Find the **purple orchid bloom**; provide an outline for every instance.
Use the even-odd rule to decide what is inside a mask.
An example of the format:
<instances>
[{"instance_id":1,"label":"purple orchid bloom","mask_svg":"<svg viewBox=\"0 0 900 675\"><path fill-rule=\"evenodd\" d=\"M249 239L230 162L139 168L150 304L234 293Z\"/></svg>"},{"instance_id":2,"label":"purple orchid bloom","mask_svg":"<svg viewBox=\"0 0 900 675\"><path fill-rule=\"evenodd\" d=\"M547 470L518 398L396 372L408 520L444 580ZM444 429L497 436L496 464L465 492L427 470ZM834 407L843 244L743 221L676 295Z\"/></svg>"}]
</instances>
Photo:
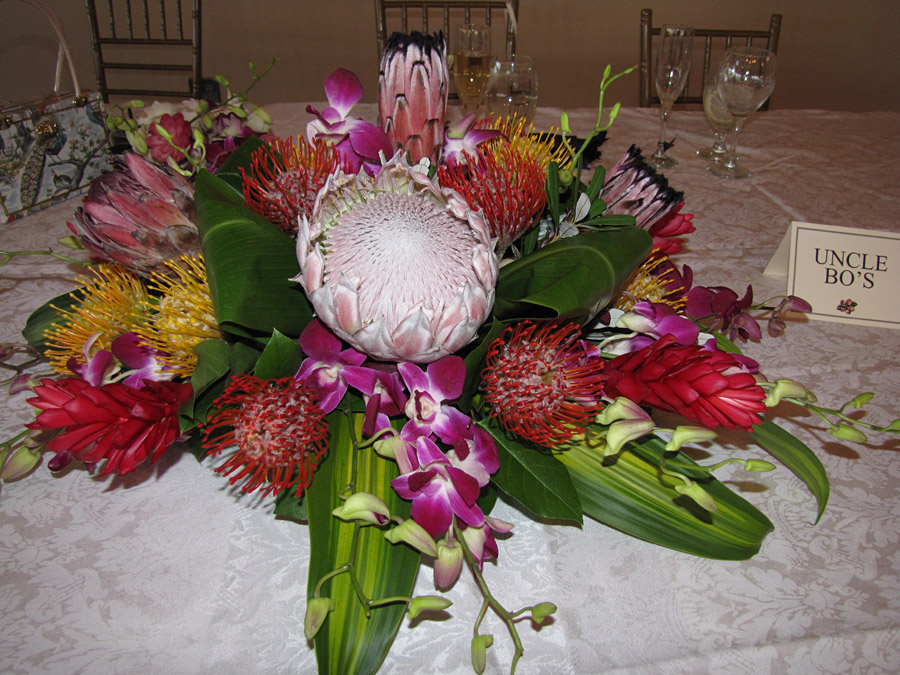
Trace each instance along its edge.
<instances>
[{"instance_id":1,"label":"purple orchid bloom","mask_svg":"<svg viewBox=\"0 0 900 675\"><path fill-rule=\"evenodd\" d=\"M451 410L458 415L450 415L450 422L455 431L456 438L452 443L453 449L447 452L454 464L476 479L480 487L484 487L490 481L490 475L497 471L500 465L498 452L492 436L485 430L475 425L472 420L452 407Z\"/></svg>"},{"instance_id":2,"label":"purple orchid bloom","mask_svg":"<svg viewBox=\"0 0 900 675\"><path fill-rule=\"evenodd\" d=\"M460 120L446 129L443 153L443 160L448 166L464 160L465 155L480 157L478 146L484 142L503 135L501 131L490 129L474 129L476 119L474 113L470 113Z\"/></svg>"},{"instance_id":3,"label":"purple orchid bloom","mask_svg":"<svg viewBox=\"0 0 900 675\"><path fill-rule=\"evenodd\" d=\"M448 405L443 405L443 401L453 401L461 395L465 377L465 365L461 356L449 355L429 364L424 372L417 365L406 362L398 364L399 373L411 394L405 406L405 412L409 420L403 428L409 427L414 436L427 436L434 433L444 442L451 443L457 439L457 426L451 418L462 413Z\"/></svg>"},{"instance_id":4,"label":"purple orchid bloom","mask_svg":"<svg viewBox=\"0 0 900 675\"><path fill-rule=\"evenodd\" d=\"M498 558L499 550L493 534L495 532L503 534L513 530L513 524L490 516L485 516L482 528L466 527L462 532L463 538L473 557L482 569L485 560Z\"/></svg>"},{"instance_id":5,"label":"purple orchid bloom","mask_svg":"<svg viewBox=\"0 0 900 675\"><path fill-rule=\"evenodd\" d=\"M620 317L615 326L626 328L639 335L611 343L606 349L611 353L619 355L636 351L645 347L667 334L675 336L677 344L688 345L696 344L700 328L691 320L679 314L667 304L642 301L635 304L634 308Z\"/></svg>"},{"instance_id":6,"label":"purple orchid bloom","mask_svg":"<svg viewBox=\"0 0 900 675\"><path fill-rule=\"evenodd\" d=\"M360 366L365 360L365 355L351 348L341 350L344 344L329 331L319 320L315 319L304 329L299 338L299 344L308 358L303 361L294 379L304 381L319 392L320 396L319 408L325 413L329 413L337 407L347 391L346 368L353 366Z\"/></svg>"},{"instance_id":7,"label":"purple orchid bloom","mask_svg":"<svg viewBox=\"0 0 900 675\"><path fill-rule=\"evenodd\" d=\"M92 348L101 335L97 333L90 337L84 344L82 351L84 358L84 363L79 362L74 356L67 361L68 368L79 377L93 386L100 386L110 381L112 376L118 371L113 354L106 350L100 350L92 357L90 353Z\"/></svg>"},{"instance_id":8,"label":"purple orchid bloom","mask_svg":"<svg viewBox=\"0 0 900 675\"><path fill-rule=\"evenodd\" d=\"M400 497L412 501L411 516L433 537L437 537L451 526L455 515L466 524L473 527L481 527L484 522L484 516L476 501L480 493L479 481L451 460L430 438L419 436L416 440L414 457L410 457L415 468L393 480L391 485Z\"/></svg>"},{"instance_id":9,"label":"purple orchid bloom","mask_svg":"<svg viewBox=\"0 0 900 675\"><path fill-rule=\"evenodd\" d=\"M730 328L729 337L732 341L738 337L745 340L749 338L757 340L761 338L761 330L756 320L746 311L753 303L753 294L752 287L748 285L745 295L740 300L732 289L722 286L692 288L687 295L687 305L684 312L690 317L700 320L708 319L713 322L709 324L710 330L724 330Z\"/></svg>"},{"instance_id":10,"label":"purple orchid bloom","mask_svg":"<svg viewBox=\"0 0 900 675\"><path fill-rule=\"evenodd\" d=\"M376 176L382 166L382 156L387 160L394 154L393 145L389 137L380 127L360 119L348 119L347 116L353 107L363 97L363 87L358 77L349 70L338 68L327 77L324 84L329 106L320 112L311 106L307 106L307 112L316 116L307 126L307 135L310 140L318 138L323 139L337 148L345 165L351 172L356 173L362 168L371 176Z\"/></svg>"},{"instance_id":11,"label":"purple orchid bloom","mask_svg":"<svg viewBox=\"0 0 900 675\"><path fill-rule=\"evenodd\" d=\"M121 382L138 389L142 388L146 380L159 381L171 381L174 377L174 373L168 370L160 357L163 353L148 343L145 339L134 333L129 332L121 335L112 342L111 349L113 355L132 372Z\"/></svg>"},{"instance_id":12,"label":"purple orchid bloom","mask_svg":"<svg viewBox=\"0 0 900 675\"><path fill-rule=\"evenodd\" d=\"M394 416L402 413L407 400L399 374L394 367L386 364L368 366L346 366L343 370L343 376L348 385L361 393L366 404L366 410L363 429L364 435L371 436L377 430L389 425L388 416Z\"/></svg>"}]
</instances>

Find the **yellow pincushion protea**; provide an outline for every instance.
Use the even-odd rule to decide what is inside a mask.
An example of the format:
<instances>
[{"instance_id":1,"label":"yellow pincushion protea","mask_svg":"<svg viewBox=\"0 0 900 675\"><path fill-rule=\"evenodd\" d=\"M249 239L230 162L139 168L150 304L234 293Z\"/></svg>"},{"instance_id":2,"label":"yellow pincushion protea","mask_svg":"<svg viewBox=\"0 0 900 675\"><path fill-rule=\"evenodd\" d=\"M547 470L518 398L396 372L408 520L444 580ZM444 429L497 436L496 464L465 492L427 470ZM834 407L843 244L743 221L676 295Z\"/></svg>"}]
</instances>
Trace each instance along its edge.
<instances>
[{"instance_id":1,"label":"yellow pincushion protea","mask_svg":"<svg viewBox=\"0 0 900 675\"><path fill-rule=\"evenodd\" d=\"M44 333L47 344L46 357L56 371L65 374L70 373L67 363L72 356L82 361L84 346L92 336L99 335L91 349L92 355L101 349L109 350L114 339L125 332L141 332L152 305L146 288L138 275L117 264L101 264L92 267L89 275L78 275L75 282L83 286L83 300L66 311L55 307L60 314L60 319Z\"/></svg>"},{"instance_id":2,"label":"yellow pincushion protea","mask_svg":"<svg viewBox=\"0 0 900 675\"><path fill-rule=\"evenodd\" d=\"M550 162L556 162L560 168L568 168L571 164L570 154L564 146L555 144L553 138L559 129L551 129L547 131L539 131L531 124L526 125L525 118L515 116L494 118L489 122L490 127L501 132L508 140L510 145L533 157L545 173Z\"/></svg>"},{"instance_id":3,"label":"yellow pincushion protea","mask_svg":"<svg viewBox=\"0 0 900 675\"><path fill-rule=\"evenodd\" d=\"M170 371L179 376L190 377L197 363L197 355L194 348L203 341L223 337L222 332L219 328L208 286L205 266L202 256L186 256L166 261L164 270L153 273L149 281L150 291L159 294L156 311L140 334L151 344L163 353L160 358Z\"/></svg>"},{"instance_id":4,"label":"yellow pincushion protea","mask_svg":"<svg viewBox=\"0 0 900 675\"><path fill-rule=\"evenodd\" d=\"M682 311L687 302L684 289L679 282L668 277L664 272L666 265L670 266L667 256L653 252L634 273L622 291L611 305L616 308L626 312L632 310L636 302L644 300L651 302L665 304L678 311Z\"/></svg>"}]
</instances>

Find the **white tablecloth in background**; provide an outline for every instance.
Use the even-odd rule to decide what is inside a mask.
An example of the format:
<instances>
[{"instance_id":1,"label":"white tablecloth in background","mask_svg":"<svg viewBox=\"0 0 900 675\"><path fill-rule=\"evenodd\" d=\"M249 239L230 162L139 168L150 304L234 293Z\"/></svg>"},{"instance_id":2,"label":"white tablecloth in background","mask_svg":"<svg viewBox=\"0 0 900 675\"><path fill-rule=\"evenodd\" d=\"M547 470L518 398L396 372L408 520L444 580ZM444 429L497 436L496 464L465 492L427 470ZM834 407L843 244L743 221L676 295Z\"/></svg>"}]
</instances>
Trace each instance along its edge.
<instances>
[{"instance_id":1,"label":"white tablecloth in background","mask_svg":"<svg viewBox=\"0 0 900 675\"><path fill-rule=\"evenodd\" d=\"M513 536L500 544L500 564L486 566L488 582L508 608L549 599L560 606L555 623L536 632L525 622L519 627L526 651L517 673L892 673L900 671L900 439L880 437L863 446L840 446L798 414L789 426L819 454L832 479L831 503L817 526L813 496L785 468L766 475L719 472L769 516L777 527L754 559L744 562L714 562L651 546L589 520L582 529L536 524L505 503L494 514L518 524ZM0 673L309 673L315 660L302 635L308 550L305 527L273 519L271 503L243 495L189 455L173 453L125 478L96 479L77 469L54 477L43 467L26 480L3 486L0 506ZM683 164L668 174L671 184L684 191L697 228L681 260L694 266L698 285L729 285L740 292L751 282L759 300L782 291L784 284L761 275L791 220L896 231L900 223L900 113L853 114L816 111L769 111L746 126L741 153L755 173L749 180L730 182L709 176L693 152L711 139L701 114L675 112L669 131L679 139L672 152ZM900 412L899 330L814 322L790 325L784 338L746 347L747 353L762 360L767 375L794 377L807 383L823 401L837 403L839 392L877 391L871 415L885 422ZM382 673L469 672L469 639L481 596L466 572L450 593L452 619L402 628ZM26 316L52 295L71 289L74 269L52 258L27 258L0 269L0 341L18 341ZM69 202L0 228L0 249L45 248L67 233L64 223L76 204ZM610 166L632 142L652 150L658 129L656 110L623 110L604 148L604 164ZM502 625L491 615L484 626L496 636L488 660L488 673L505 673L513 649ZM298 104L269 105L278 135L302 133L309 117ZM2 436L9 437L34 414L21 397L3 398ZM578 110L571 114L573 128L583 133L593 122L594 111ZM558 121L559 110L539 109L536 122L544 127ZM422 594L431 591L430 570L423 570L416 589ZM360 111L373 117L372 104Z\"/></svg>"}]
</instances>

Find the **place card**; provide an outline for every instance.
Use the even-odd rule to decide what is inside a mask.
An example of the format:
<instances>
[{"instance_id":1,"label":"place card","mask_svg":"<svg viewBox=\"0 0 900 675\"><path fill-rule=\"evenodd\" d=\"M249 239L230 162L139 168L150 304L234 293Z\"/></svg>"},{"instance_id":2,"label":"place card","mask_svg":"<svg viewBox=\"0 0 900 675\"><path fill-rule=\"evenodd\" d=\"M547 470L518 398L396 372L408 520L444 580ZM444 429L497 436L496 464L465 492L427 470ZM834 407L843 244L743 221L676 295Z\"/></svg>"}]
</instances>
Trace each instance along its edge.
<instances>
[{"instance_id":1,"label":"place card","mask_svg":"<svg viewBox=\"0 0 900 675\"><path fill-rule=\"evenodd\" d=\"M765 276L787 276L787 294L799 296L811 304L810 318L866 325L900 328L900 234L794 221L764 272Z\"/></svg>"}]
</instances>

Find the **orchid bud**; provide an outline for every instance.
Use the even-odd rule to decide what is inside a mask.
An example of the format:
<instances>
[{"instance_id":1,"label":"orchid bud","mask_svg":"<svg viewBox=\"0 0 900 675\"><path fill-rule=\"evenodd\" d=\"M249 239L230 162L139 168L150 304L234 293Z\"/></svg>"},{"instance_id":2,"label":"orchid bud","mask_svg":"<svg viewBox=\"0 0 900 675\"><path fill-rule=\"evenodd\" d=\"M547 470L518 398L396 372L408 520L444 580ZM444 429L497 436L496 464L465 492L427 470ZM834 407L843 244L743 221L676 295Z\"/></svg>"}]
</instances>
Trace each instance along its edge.
<instances>
[{"instance_id":1,"label":"orchid bud","mask_svg":"<svg viewBox=\"0 0 900 675\"><path fill-rule=\"evenodd\" d=\"M560 130L565 133L572 133L569 123L569 117L567 111L562 111L560 118Z\"/></svg>"},{"instance_id":2,"label":"orchid bud","mask_svg":"<svg viewBox=\"0 0 900 675\"><path fill-rule=\"evenodd\" d=\"M553 614L557 611L557 607L555 604L548 602L542 602L531 608L531 617L534 622L539 624L542 623L545 618Z\"/></svg>"},{"instance_id":3,"label":"orchid bud","mask_svg":"<svg viewBox=\"0 0 900 675\"><path fill-rule=\"evenodd\" d=\"M442 596L420 596L413 599L409 604L408 613L410 619L415 619L423 611L440 611L446 609L453 604L450 600Z\"/></svg>"},{"instance_id":4,"label":"orchid bud","mask_svg":"<svg viewBox=\"0 0 900 675\"><path fill-rule=\"evenodd\" d=\"M610 426L605 439L607 448L604 451L604 456L610 456L619 453L626 443L637 439L651 432L656 428L655 423L651 420L630 419L616 422Z\"/></svg>"},{"instance_id":5,"label":"orchid bud","mask_svg":"<svg viewBox=\"0 0 900 675\"><path fill-rule=\"evenodd\" d=\"M817 400L814 394L802 384L793 380L784 378L776 380L774 388L770 389L765 400L766 407L773 407L779 403L784 398L791 398L807 402L814 402Z\"/></svg>"},{"instance_id":6,"label":"orchid bud","mask_svg":"<svg viewBox=\"0 0 900 675\"><path fill-rule=\"evenodd\" d=\"M397 452L404 452L406 443L399 435L392 434L378 440L373 443L373 449L378 455L385 458L394 460L397 456Z\"/></svg>"},{"instance_id":7,"label":"orchid bud","mask_svg":"<svg viewBox=\"0 0 900 675\"><path fill-rule=\"evenodd\" d=\"M750 472L766 472L774 470L776 468L774 464L765 460L757 459L749 459L744 462L744 470Z\"/></svg>"},{"instance_id":8,"label":"orchid bud","mask_svg":"<svg viewBox=\"0 0 900 675\"><path fill-rule=\"evenodd\" d=\"M160 136L170 142L173 138L173 134L166 129L162 124L156 123L154 126L156 131Z\"/></svg>"},{"instance_id":9,"label":"orchid bud","mask_svg":"<svg viewBox=\"0 0 900 675\"><path fill-rule=\"evenodd\" d=\"M307 608L304 621L304 631L305 637L309 640L313 639L318 632L330 612L334 610L335 606L333 600L328 597L314 597L307 600Z\"/></svg>"},{"instance_id":10,"label":"orchid bud","mask_svg":"<svg viewBox=\"0 0 900 675\"><path fill-rule=\"evenodd\" d=\"M688 484L682 484L676 485L674 489L679 493L692 499L702 508L713 513L717 510L716 503L712 498L700 485L691 480Z\"/></svg>"},{"instance_id":11,"label":"orchid bud","mask_svg":"<svg viewBox=\"0 0 900 675\"><path fill-rule=\"evenodd\" d=\"M829 434L838 439L853 442L863 443L867 442L867 438L865 434L856 428L846 424L840 424L836 427L833 427L827 430Z\"/></svg>"},{"instance_id":12,"label":"orchid bud","mask_svg":"<svg viewBox=\"0 0 900 675\"><path fill-rule=\"evenodd\" d=\"M486 649L492 645L493 639L492 635L480 635L473 638L471 645L472 661L473 668L478 675L480 675L484 672L486 665Z\"/></svg>"},{"instance_id":13,"label":"orchid bud","mask_svg":"<svg viewBox=\"0 0 900 675\"><path fill-rule=\"evenodd\" d=\"M860 409L874 398L874 392L866 392L858 395L851 401L851 403L855 409L859 410Z\"/></svg>"},{"instance_id":14,"label":"orchid bud","mask_svg":"<svg viewBox=\"0 0 900 675\"><path fill-rule=\"evenodd\" d=\"M650 419L649 415L636 403L624 397L618 397L615 401L598 414L596 420L599 424L608 425L618 420L627 419L646 420Z\"/></svg>"},{"instance_id":15,"label":"orchid bud","mask_svg":"<svg viewBox=\"0 0 900 675\"><path fill-rule=\"evenodd\" d=\"M384 533L385 539L394 544L403 542L411 546L417 550L425 554L433 557L437 556L437 545L434 540L428 532L412 519L408 519Z\"/></svg>"},{"instance_id":16,"label":"orchid bud","mask_svg":"<svg viewBox=\"0 0 900 675\"><path fill-rule=\"evenodd\" d=\"M461 546L455 543L446 544L445 539L437 543L437 554L434 564L434 580L436 587L443 589L448 588L457 580L461 571L463 562L463 551Z\"/></svg>"},{"instance_id":17,"label":"orchid bud","mask_svg":"<svg viewBox=\"0 0 900 675\"><path fill-rule=\"evenodd\" d=\"M390 517L390 510L383 501L374 495L364 492L358 492L351 495L337 508L332 511L333 516L346 521L358 520L377 525L385 523Z\"/></svg>"},{"instance_id":18,"label":"orchid bud","mask_svg":"<svg viewBox=\"0 0 900 675\"><path fill-rule=\"evenodd\" d=\"M678 451L684 445L688 443L698 443L712 440L717 436L716 432L705 427L693 426L686 425L676 427L669 442L665 445L665 450L669 452Z\"/></svg>"},{"instance_id":19,"label":"orchid bud","mask_svg":"<svg viewBox=\"0 0 900 675\"><path fill-rule=\"evenodd\" d=\"M27 474L31 471L40 463L42 455L40 451L35 452L25 444L16 449L11 456L7 458L0 470L0 478L4 481L10 481L23 476Z\"/></svg>"}]
</instances>

